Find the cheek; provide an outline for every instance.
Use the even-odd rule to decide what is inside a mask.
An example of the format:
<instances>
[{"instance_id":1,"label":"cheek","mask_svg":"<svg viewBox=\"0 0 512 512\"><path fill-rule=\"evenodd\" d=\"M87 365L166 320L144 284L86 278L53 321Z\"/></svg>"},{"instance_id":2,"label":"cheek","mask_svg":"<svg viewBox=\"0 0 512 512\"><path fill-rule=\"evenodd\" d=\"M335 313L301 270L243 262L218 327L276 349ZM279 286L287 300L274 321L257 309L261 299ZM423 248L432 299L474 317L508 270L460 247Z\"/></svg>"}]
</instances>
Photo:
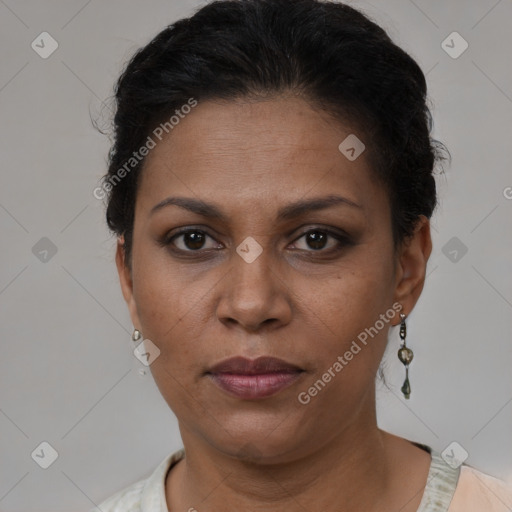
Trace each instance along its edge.
<instances>
[{"instance_id":1,"label":"cheek","mask_svg":"<svg viewBox=\"0 0 512 512\"><path fill-rule=\"evenodd\" d=\"M181 321L185 317L187 309L186 295L180 285L179 278L172 273L172 266L168 265L166 269L157 261L141 257L134 261L134 298L144 337L152 340L159 348L165 357L168 346L161 341L173 336L181 329Z\"/></svg>"},{"instance_id":2,"label":"cheek","mask_svg":"<svg viewBox=\"0 0 512 512\"><path fill-rule=\"evenodd\" d=\"M186 391L191 385L190 379L197 375L196 367L201 339L198 334L205 331L197 317L201 306L200 298L183 283L178 276L152 265L142 266L138 276L138 285L134 293L144 338L149 339L157 346L160 352L150 367L155 383L171 409L178 412L185 417L190 405L190 394ZM195 408L203 408L200 402L194 400Z\"/></svg>"},{"instance_id":3,"label":"cheek","mask_svg":"<svg viewBox=\"0 0 512 512\"><path fill-rule=\"evenodd\" d=\"M341 421L339 416L356 409L374 387L374 380L387 343L387 338L391 320L394 313L389 302L389 291L378 278L378 274L364 273L353 271L335 279L333 284L323 288L322 293L310 299L316 303L312 308L312 313L305 321L305 330L314 341L315 352L310 354L314 361L314 370L300 390L311 402L302 412L309 413L314 409L316 421L322 418L327 423Z\"/></svg>"},{"instance_id":4,"label":"cheek","mask_svg":"<svg viewBox=\"0 0 512 512\"><path fill-rule=\"evenodd\" d=\"M325 365L331 362L339 355L351 350L358 353L357 360L364 359L374 367L375 358L380 357L387 338L387 332L389 325L389 320L383 322L379 321L380 315L385 313L391 306L385 299L387 294L366 282L364 283L354 283L353 287L347 288L346 293L339 290L331 296L326 292L322 298L323 304L322 308L316 309L315 314L310 316L311 325L316 322L318 332L322 332L323 336L318 336L318 354ZM362 350L357 350L357 345L359 345ZM310 326L309 331L313 330Z\"/></svg>"},{"instance_id":5,"label":"cheek","mask_svg":"<svg viewBox=\"0 0 512 512\"><path fill-rule=\"evenodd\" d=\"M346 258L330 279L326 280L318 299L324 302L323 308L329 311L331 315L339 311L346 319L363 320L380 314L383 307L387 309L389 300L393 291L392 286L393 278L391 261L386 255L386 251L373 249L370 244L358 248L350 258Z\"/></svg>"},{"instance_id":6,"label":"cheek","mask_svg":"<svg viewBox=\"0 0 512 512\"><path fill-rule=\"evenodd\" d=\"M343 356L346 352L351 361L358 359L359 364L350 363L350 367L366 367L371 374L378 366L386 345L387 335L394 312L391 308L392 294L393 290L391 286L390 262L381 257L376 258L362 254L347 261L343 268L338 271L319 288L308 286L303 290L303 296L307 298L307 317L308 331L316 333L318 364L317 370L321 373L331 366L339 355Z\"/></svg>"},{"instance_id":7,"label":"cheek","mask_svg":"<svg viewBox=\"0 0 512 512\"><path fill-rule=\"evenodd\" d=\"M145 258L141 257L134 265L134 296L137 306L138 315L142 326L144 338L149 338L160 350L159 362L175 376L192 375L201 358L204 345L208 343L208 335L211 331L213 311L211 301L222 274L215 271L201 273L183 272L182 267L170 263L170 258L157 253L150 254L149 249Z\"/></svg>"}]
</instances>

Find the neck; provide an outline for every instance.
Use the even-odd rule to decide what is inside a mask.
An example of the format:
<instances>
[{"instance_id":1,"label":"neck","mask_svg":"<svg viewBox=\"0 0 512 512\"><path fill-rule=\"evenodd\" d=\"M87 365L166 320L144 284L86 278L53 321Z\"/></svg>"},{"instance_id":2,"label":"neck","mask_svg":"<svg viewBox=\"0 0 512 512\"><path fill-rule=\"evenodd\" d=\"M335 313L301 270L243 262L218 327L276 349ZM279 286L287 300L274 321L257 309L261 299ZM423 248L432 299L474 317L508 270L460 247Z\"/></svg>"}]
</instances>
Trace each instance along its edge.
<instances>
[{"instance_id":1,"label":"neck","mask_svg":"<svg viewBox=\"0 0 512 512\"><path fill-rule=\"evenodd\" d=\"M176 472L166 494L171 510L187 510L195 508L201 512L241 509L245 510L301 512L305 510L322 510L367 511L378 510L390 486L390 465L389 454L386 448L386 433L378 429L374 413L351 424L323 445L312 447L309 453L305 452L277 463L267 463L262 459L248 462L223 453L180 425L183 441L186 448L186 458L176 466Z\"/></svg>"}]
</instances>

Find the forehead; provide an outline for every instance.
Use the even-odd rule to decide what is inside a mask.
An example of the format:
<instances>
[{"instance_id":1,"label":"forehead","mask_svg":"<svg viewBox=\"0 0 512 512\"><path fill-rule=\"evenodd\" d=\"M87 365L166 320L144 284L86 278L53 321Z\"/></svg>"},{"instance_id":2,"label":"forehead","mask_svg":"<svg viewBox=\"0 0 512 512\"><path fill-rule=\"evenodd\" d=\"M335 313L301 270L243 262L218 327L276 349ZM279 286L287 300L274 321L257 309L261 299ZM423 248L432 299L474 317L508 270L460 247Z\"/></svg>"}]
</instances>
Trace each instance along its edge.
<instances>
[{"instance_id":1,"label":"forehead","mask_svg":"<svg viewBox=\"0 0 512 512\"><path fill-rule=\"evenodd\" d=\"M364 154L351 161L338 148L349 136L364 140L364 134L358 133L351 127L333 120L327 113L315 109L301 99L287 97L261 101L201 102L160 140L146 158L138 193L137 206L148 213L153 205L171 195L180 195L213 200L226 206L237 204L246 208L271 206L308 195L321 195L338 192L354 202L375 201L381 188L376 185Z\"/></svg>"}]
</instances>

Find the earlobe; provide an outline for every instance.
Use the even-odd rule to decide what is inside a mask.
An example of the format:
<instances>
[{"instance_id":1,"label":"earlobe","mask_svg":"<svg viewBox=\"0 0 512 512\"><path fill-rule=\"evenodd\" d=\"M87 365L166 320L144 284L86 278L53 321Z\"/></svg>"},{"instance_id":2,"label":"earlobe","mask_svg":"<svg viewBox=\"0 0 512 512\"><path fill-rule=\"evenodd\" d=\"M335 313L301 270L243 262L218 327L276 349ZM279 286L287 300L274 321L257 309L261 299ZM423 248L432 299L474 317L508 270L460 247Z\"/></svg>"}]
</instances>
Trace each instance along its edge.
<instances>
[{"instance_id":1,"label":"earlobe","mask_svg":"<svg viewBox=\"0 0 512 512\"><path fill-rule=\"evenodd\" d=\"M396 275L395 291L394 300L402 304L404 313L408 316L414 307L422 292L425 280L427 263L432 250L432 244L430 230L430 220L426 217L421 215L414 232L411 238L404 243L400 250Z\"/></svg>"}]
</instances>

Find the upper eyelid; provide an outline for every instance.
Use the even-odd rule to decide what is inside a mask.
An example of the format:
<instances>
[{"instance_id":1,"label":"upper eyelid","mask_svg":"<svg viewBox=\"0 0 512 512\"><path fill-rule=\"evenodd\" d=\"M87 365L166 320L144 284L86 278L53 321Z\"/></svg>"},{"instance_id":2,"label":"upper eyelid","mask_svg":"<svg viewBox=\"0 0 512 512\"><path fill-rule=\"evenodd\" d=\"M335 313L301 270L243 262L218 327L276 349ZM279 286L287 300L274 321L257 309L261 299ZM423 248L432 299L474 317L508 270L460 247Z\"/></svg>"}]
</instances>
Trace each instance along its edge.
<instances>
[{"instance_id":1,"label":"upper eyelid","mask_svg":"<svg viewBox=\"0 0 512 512\"><path fill-rule=\"evenodd\" d=\"M165 235L163 238L164 242L168 243L172 243L172 241L181 236L190 232L201 232L212 239L218 243L222 243L217 240L215 236L211 235L207 230L203 228L186 227L181 229L172 235Z\"/></svg>"}]
</instances>

